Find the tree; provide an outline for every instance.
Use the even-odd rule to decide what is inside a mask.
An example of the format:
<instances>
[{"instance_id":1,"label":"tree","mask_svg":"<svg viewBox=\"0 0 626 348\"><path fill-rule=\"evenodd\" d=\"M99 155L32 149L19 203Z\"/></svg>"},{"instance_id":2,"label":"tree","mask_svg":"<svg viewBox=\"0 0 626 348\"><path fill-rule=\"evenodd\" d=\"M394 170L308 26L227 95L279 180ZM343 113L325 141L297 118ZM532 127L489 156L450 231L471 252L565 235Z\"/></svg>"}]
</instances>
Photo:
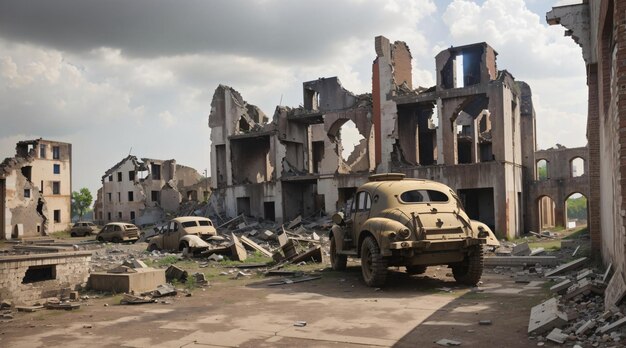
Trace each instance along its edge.
<instances>
[{"instance_id":1,"label":"tree","mask_svg":"<svg viewBox=\"0 0 626 348\"><path fill-rule=\"evenodd\" d=\"M86 188L81 188L79 192L73 191L72 194L72 202L71 206L72 210L72 216L78 215L80 221L84 215L89 211L90 211L90 207L92 203L93 198L91 192Z\"/></svg>"}]
</instances>

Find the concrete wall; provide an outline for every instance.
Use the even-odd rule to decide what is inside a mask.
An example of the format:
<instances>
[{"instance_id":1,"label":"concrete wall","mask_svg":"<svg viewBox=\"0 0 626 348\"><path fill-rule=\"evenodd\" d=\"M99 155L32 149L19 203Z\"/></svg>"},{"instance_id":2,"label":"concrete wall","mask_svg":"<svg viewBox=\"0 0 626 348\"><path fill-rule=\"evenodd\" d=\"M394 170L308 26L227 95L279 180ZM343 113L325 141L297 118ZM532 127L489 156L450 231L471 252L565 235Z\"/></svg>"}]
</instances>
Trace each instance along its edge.
<instances>
[{"instance_id":1,"label":"concrete wall","mask_svg":"<svg viewBox=\"0 0 626 348\"><path fill-rule=\"evenodd\" d=\"M8 299L14 301L15 304L30 304L42 298L58 296L62 291L76 290L87 282L89 271L89 263L91 259L91 252L62 252L56 253L38 254L0 257L0 300ZM29 267L40 267L54 265L55 279L23 284L23 280Z\"/></svg>"}]
</instances>

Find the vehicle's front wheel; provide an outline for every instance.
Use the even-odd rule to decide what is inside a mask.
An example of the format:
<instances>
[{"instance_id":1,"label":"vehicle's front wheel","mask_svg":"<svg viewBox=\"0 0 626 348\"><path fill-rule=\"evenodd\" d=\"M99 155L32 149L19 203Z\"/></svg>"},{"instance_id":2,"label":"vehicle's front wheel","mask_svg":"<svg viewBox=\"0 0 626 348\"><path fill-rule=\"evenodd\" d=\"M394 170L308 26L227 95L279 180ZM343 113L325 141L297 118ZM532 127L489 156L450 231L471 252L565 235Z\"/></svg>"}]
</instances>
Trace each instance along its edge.
<instances>
[{"instance_id":1,"label":"vehicle's front wheel","mask_svg":"<svg viewBox=\"0 0 626 348\"><path fill-rule=\"evenodd\" d=\"M426 272L427 266L419 265L412 265L410 266L406 266L406 273L410 275L415 275L422 274Z\"/></svg>"},{"instance_id":2,"label":"vehicle's front wheel","mask_svg":"<svg viewBox=\"0 0 626 348\"><path fill-rule=\"evenodd\" d=\"M179 251L183 252L185 248L186 249L189 251L189 245L186 241L182 241L181 243L180 241L179 247Z\"/></svg>"},{"instance_id":3,"label":"vehicle's front wheel","mask_svg":"<svg viewBox=\"0 0 626 348\"><path fill-rule=\"evenodd\" d=\"M379 287L385 284L388 271L387 266L387 261L381 254L379 246L373 237L365 237L361 246L361 265L364 282L371 287Z\"/></svg>"},{"instance_id":4,"label":"vehicle's front wheel","mask_svg":"<svg viewBox=\"0 0 626 348\"><path fill-rule=\"evenodd\" d=\"M73 237L77 237L77 234L75 232L71 232L70 236Z\"/></svg>"},{"instance_id":5,"label":"vehicle's front wheel","mask_svg":"<svg viewBox=\"0 0 626 348\"><path fill-rule=\"evenodd\" d=\"M483 248L479 245L471 249L462 262L450 265L452 269L453 276L458 283L474 286L479 282L483 271Z\"/></svg>"},{"instance_id":6,"label":"vehicle's front wheel","mask_svg":"<svg viewBox=\"0 0 626 348\"><path fill-rule=\"evenodd\" d=\"M99 235L96 239L98 240L96 241L103 242L104 242L104 238L100 236Z\"/></svg>"},{"instance_id":7,"label":"vehicle's front wheel","mask_svg":"<svg viewBox=\"0 0 626 348\"><path fill-rule=\"evenodd\" d=\"M334 235L330 237L330 260L332 269L338 271L342 271L346 269L347 261L347 255L337 254L335 237Z\"/></svg>"}]
</instances>

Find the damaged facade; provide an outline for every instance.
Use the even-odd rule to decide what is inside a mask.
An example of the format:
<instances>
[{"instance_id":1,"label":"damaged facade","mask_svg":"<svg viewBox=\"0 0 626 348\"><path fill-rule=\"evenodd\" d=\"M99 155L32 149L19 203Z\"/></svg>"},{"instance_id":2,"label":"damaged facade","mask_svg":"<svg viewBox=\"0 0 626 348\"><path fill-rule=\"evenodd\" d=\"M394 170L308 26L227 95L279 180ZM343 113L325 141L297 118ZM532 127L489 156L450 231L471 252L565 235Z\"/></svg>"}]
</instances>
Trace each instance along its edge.
<instances>
[{"instance_id":1,"label":"damaged facade","mask_svg":"<svg viewBox=\"0 0 626 348\"><path fill-rule=\"evenodd\" d=\"M525 212L525 188L535 178L535 119L530 89L526 83L515 81L510 72L496 70L496 51L485 43L449 48L436 55L437 86L412 89L411 52L404 42L392 43L380 35L375 40L376 58L373 64L372 94L355 95L343 88L337 78L324 78L303 83L303 105L297 108L277 107L271 121L256 107L247 103L235 89L221 85L215 90L209 121L211 132L211 173L214 196L228 216L243 214L283 222L300 215L308 216L321 212L329 214L341 209L372 172L401 172L413 177L437 180L454 188L464 202L468 215L487 224L501 237L519 235L527 226L531 212ZM361 138L350 155L343 157L342 132L348 122L353 122Z\"/></svg>"},{"instance_id":2,"label":"damaged facade","mask_svg":"<svg viewBox=\"0 0 626 348\"><path fill-rule=\"evenodd\" d=\"M140 160L135 156L130 155L106 171L102 178L102 188L98 189L97 197L94 207L94 213L97 220L103 223L124 221L134 223L138 225L154 224L165 219L167 214L176 212L182 202L201 200L207 198L209 183L195 169L177 164L175 160L159 160L144 158Z\"/></svg>"},{"instance_id":3,"label":"damaged facade","mask_svg":"<svg viewBox=\"0 0 626 348\"><path fill-rule=\"evenodd\" d=\"M8 239L32 236L46 235L52 232L67 230L71 222L71 200L72 178L71 168L72 154L72 145L67 143L38 139L30 141L22 141L17 143L15 156L4 160L0 165L0 226L1 230L0 239Z\"/></svg>"},{"instance_id":4,"label":"damaged facade","mask_svg":"<svg viewBox=\"0 0 626 348\"><path fill-rule=\"evenodd\" d=\"M587 135L589 143L588 165L589 171L589 230L593 250L599 254L606 265L612 264L615 273L610 282L606 292L605 305L610 306L615 305L621 301L626 293L626 197L626 112L624 108L626 104L626 96L623 92L626 67L623 63L626 59L626 2L609 0L591 1L583 0L581 4L555 7L546 16L547 22L552 25L561 25L566 28L565 35L571 37L581 48L587 74L588 96Z\"/></svg>"}]
</instances>

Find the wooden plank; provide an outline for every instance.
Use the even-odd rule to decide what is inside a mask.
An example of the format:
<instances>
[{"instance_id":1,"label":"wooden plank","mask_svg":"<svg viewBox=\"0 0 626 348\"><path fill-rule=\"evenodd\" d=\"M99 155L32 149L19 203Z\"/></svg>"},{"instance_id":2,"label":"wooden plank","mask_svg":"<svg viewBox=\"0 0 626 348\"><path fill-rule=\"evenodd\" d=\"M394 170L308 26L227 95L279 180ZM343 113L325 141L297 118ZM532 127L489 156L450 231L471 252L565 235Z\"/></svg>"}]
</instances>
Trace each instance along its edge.
<instances>
[{"instance_id":1,"label":"wooden plank","mask_svg":"<svg viewBox=\"0 0 626 348\"><path fill-rule=\"evenodd\" d=\"M250 239L244 236L241 236L241 241L244 246L247 246L252 249L260 252L266 256L271 258L272 257L272 253L267 250Z\"/></svg>"}]
</instances>

